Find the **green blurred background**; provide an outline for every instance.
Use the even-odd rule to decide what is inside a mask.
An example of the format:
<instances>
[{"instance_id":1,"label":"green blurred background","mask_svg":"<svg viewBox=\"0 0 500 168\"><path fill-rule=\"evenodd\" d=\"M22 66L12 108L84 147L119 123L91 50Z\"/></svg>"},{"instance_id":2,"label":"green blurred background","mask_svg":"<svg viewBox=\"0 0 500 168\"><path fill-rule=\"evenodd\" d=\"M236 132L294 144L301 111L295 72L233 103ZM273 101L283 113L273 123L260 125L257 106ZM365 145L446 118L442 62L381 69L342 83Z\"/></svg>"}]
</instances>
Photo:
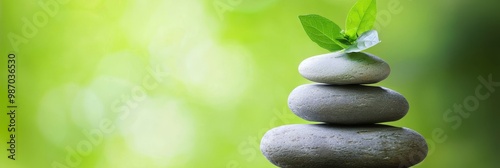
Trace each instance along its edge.
<instances>
[{"instance_id":1,"label":"green blurred background","mask_svg":"<svg viewBox=\"0 0 500 168\"><path fill-rule=\"evenodd\" d=\"M302 59L327 52L308 39L299 22L297 15L313 13L324 15L342 26L348 11L355 1L351 0L318 0L314 1L284 0L185 0L181 1L83 0L0 0L0 39L1 67L7 67L7 55L14 52L17 56L17 149L15 162L7 159L7 127L6 70L2 70L0 130L1 152L0 167L13 168L50 167L226 167L230 168L274 167L259 152L259 141L265 131L280 125L307 122L293 115L287 107L287 95L298 85L310 83L298 74L297 68ZM498 122L500 86L489 90L483 86L479 93L491 95L484 100L473 99L482 78L500 82L500 55L497 50L500 37L500 1L490 0L469 1L465 0L378 0L379 17L377 27L382 43L366 51L381 57L391 65L391 76L377 84L397 91L406 96L411 107L407 116L399 121L387 124L411 128L425 136L430 146L430 151L425 161L414 167L498 167L500 134ZM457 105L465 105L471 111L465 111L468 115L447 111ZM11 41L16 34L19 41L15 45Z\"/></svg>"}]
</instances>

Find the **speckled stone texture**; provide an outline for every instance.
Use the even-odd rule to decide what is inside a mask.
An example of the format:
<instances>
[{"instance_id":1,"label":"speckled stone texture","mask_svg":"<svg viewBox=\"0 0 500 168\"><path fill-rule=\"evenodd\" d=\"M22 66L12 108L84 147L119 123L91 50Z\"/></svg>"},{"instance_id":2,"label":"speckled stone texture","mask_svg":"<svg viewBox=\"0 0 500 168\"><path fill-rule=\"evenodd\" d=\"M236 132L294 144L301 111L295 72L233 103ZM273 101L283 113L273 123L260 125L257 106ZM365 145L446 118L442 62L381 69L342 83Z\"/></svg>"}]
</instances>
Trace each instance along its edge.
<instances>
[{"instance_id":1,"label":"speckled stone texture","mask_svg":"<svg viewBox=\"0 0 500 168\"><path fill-rule=\"evenodd\" d=\"M286 125L271 129L263 136L260 146L262 152L269 161L275 165L284 168L406 168L418 164L426 157L428 149L425 139L418 133L410 129L377 124L383 122L395 121L404 117L409 109L409 103L401 94L388 88L364 85L378 82L384 80L390 73L390 67L385 61L373 55L364 52L354 53L346 53L341 51L307 58L299 66L299 73L308 80L319 83L299 86L292 91L288 98L288 107L298 116L308 121L322 122L322 124L308 124Z\"/></svg>"},{"instance_id":2,"label":"speckled stone texture","mask_svg":"<svg viewBox=\"0 0 500 168\"><path fill-rule=\"evenodd\" d=\"M308 80L320 83L324 83L341 85L348 84L365 84L376 83L385 79L390 73L390 67L385 61L373 55L362 52L351 53L337 52L320 55L308 58L301 62L299 66L299 73Z\"/></svg>"},{"instance_id":3,"label":"speckled stone texture","mask_svg":"<svg viewBox=\"0 0 500 168\"><path fill-rule=\"evenodd\" d=\"M267 159L277 166L284 168L388 168L398 168L412 166L418 163L424 159L427 153L428 147L423 137L414 131L407 128L401 128L383 125L347 126L340 126L321 124L314 125L310 124L299 124L295 125L288 125L282 126L269 130L262 139L260 148ZM405 162L411 159L411 163Z\"/></svg>"},{"instance_id":4,"label":"speckled stone texture","mask_svg":"<svg viewBox=\"0 0 500 168\"><path fill-rule=\"evenodd\" d=\"M409 108L407 100L400 94L390 89L382 87L355 85L344 85L306 84L298 87L293 90L289 96L288 101L289 108L298 116L306 120L339 124L367 124L392 121L398 120L405 116Z\"/></svg>"}]
</instances>

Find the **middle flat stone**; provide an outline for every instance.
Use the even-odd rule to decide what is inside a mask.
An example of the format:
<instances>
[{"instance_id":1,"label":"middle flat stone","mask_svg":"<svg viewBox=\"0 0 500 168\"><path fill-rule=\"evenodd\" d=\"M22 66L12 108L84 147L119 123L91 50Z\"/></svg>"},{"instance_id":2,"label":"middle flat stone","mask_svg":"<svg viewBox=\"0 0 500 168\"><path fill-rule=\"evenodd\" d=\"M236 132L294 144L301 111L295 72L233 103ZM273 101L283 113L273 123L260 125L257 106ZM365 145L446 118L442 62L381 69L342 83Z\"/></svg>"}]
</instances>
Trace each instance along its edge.
<instances>
[{"instance_id":1,"label":"middle flat stone","mask_svg":"<svg viewBox=\"0 0 500 168\"><path fill-rule=\"evenodd\" d=\"M306 84L298 87L293 90L289 96L288 101L289 108L298 116L304 119L311 121L323 122L335 124L367 124L394 121L398 120L405 116L409 109L409 105L406 99L400 94L390 89L382 87L355 85L339 85L311 84Z\"/></svg>"}]
</instances>

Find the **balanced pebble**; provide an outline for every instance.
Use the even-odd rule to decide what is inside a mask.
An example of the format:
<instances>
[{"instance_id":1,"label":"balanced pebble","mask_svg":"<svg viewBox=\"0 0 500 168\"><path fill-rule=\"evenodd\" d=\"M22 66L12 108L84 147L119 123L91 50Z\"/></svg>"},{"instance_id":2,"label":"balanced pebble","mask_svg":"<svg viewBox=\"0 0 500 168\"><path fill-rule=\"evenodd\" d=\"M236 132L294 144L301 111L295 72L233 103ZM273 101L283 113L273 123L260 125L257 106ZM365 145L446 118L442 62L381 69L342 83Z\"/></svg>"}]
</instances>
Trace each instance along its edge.
<instances>
[{"instance_id":1,"label":"balanced pebble","mask_svg":"<svg viewBox=\"0 0 500 168\"><path fill-rule=\"evenodd\" d=\"M277 166L284 168L328 168L332 167L339 168L386 168L409 167L421 162L426 156L428 149L425 139L419 134L411 129L380 125L356 126L335 126L323 124L311 125L303 124L281 126L270 130L262 137L260 148L267 159Z\"/></svg>"},{"instance_id":2,"label":"balanced pebble","mask_svg":"<svg viewBox=\"0 0 500 168\"><path fill-rule=\"evenodd\" d=\"M360 52L351 53L337 52L306 58L299 66L299 73L305 78L311 81L323 83L342 85L347 84L365 84L376 83L385 79L390 73L390 67L385 61L371 54Z\"/></svg>"},{"instance_id":3,"label":"balanced pebble","mask_svg":"<svg viewBox=\"0 0 500 168\"><path fill-rule=\"evenodd\" d=\"M288 101L289 108L298 116L306 120L331 123L336 124L367 124L399 120L407 114L409 107L407 100L400 94L390 89L382 87L355 85L336 85L314 84L306 84L298 87L293 90L289 96Z\"/></svg>"}]
</instances>

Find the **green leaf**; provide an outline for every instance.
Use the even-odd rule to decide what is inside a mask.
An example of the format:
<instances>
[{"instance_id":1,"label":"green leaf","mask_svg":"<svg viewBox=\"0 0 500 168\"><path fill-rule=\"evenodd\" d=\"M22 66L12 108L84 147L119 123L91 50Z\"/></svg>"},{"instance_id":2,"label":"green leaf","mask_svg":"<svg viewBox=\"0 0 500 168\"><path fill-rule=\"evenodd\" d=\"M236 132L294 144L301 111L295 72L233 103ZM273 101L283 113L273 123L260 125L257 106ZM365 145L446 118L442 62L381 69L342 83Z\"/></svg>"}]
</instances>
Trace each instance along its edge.
<instances>
[{"instance_id":1,"label":"green leaf","mask_svg":"<svg viewBox=\"0 0 500 168\"><path fill-rule=\"evenodd\" d=\"M372 29L375 22L377 13L376 4L376 0L358 0L351 10L349 12L348 16L346 20L346 32L345 32L349 39L353 41L354 40L360 35L363 33Z\"/></svg>"},{"instance_id":2,"label":"green leaf","mask_svg":"<svg viewBox=\"0 0 500 168\"><path fill-rule=\"evenodd\" d=\"M377 44L381 42L380 41L378 37L378 32L375 30L371 30L364 33L357 39L355 43L345 50L346 53L355 52L359 52L361 51L369 48L372 47Z\"/></svg>"},{"instance_id":3,"label":"green leaf","mask_svg":"<svg viewBox=\"0 0 500 168\"><path fill-rule=\"evenodd\" d=\"M328 19L318 15L313 14L311 15L304 15L298 16L301 22L303 27L310 39L316 43L321 47L333 52L334 51L340 50L349 47L338 40L344 40L344 36L342 35L340 27L336 24Z\"/></svg>"}]
</instances>

